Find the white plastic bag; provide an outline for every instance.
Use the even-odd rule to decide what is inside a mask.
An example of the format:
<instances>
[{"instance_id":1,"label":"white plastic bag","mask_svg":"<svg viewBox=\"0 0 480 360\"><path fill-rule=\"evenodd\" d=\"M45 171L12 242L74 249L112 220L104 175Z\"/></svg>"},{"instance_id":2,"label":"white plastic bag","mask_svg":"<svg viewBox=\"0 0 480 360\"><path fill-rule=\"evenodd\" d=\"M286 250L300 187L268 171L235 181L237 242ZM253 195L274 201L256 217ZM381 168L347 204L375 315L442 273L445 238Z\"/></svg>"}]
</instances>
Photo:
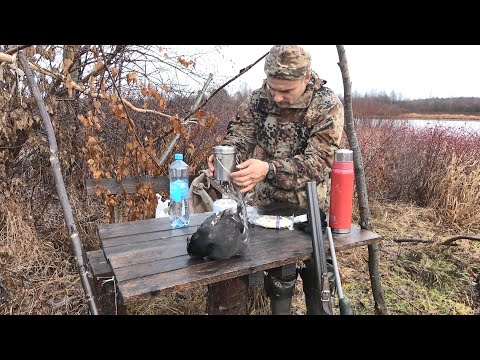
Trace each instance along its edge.
<instances>
[{"instance_id":1,"label":"white plastic bag","mask_svg":"<svg viewBox=\"0 0 480 360\"><path fill-rule=\"evenodd\" d=\"M255 225L261 226L265 228L278 229L286 228L293 231L293 219L289 217L273 215L261 215L253 221L254 226Z\"/></svg>"},{"instance_id":2,"label":"white plastic bag","mask_svg":"<svg viewBox=\"0 0 480 360\"><path fill-rule=\"evenodd\" d=\"M168 209L169 204L169 200L162 201L162 197L161 195L157 193L156 195L158 202L156 209L156 211L155 218L168 217L168 213L169 207Z\"/></svg>"},{"instance_id":3,"label":"white plastic bag","mask_svg":"<svg viewBox=\"0 0 480 360\"><path fill-rule=\"evenodd\" d=\"M293 223L293 216L289 217L288 216L268 215L261 215L252 207L247 207L247 212L248 222L252 224L266 228L277 229L281 229L285 228L290 230L294 230Z\"/></svg>"}]
</instances>

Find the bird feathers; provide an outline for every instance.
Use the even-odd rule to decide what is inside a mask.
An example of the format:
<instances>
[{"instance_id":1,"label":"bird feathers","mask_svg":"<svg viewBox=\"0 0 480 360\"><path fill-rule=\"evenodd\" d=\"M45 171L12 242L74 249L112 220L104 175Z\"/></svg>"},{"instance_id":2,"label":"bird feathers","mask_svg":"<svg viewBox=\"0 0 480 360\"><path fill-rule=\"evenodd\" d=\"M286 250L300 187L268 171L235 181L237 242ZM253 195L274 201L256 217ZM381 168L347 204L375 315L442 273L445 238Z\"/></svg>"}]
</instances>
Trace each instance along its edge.
<instances>
[{"instance_id":1,"label":"bird feathers","mask_svg":"<svg viewBox=\"0 0 480 360\"><path fill-rule=\"evenodd\" d=\"M248 225L245 225L241 212L242 210L239 205L236 209L228 209L212 214L202 223L194 234L189 238L187 238L187 251L190 256L196 258L201 258L205 257L211 260L226 259L230 258L241 253L248 240Z\"/></svg>"}]
</instances>

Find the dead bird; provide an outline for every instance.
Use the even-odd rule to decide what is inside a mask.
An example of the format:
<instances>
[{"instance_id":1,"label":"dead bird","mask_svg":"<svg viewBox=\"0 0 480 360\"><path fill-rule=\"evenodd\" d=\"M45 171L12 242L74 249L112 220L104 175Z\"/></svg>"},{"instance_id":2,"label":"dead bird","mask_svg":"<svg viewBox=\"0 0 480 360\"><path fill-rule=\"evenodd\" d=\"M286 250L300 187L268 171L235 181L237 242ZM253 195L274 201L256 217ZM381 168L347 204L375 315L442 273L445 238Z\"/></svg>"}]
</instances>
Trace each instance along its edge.
<instances>
[{"instance_id":1,"label":"dead bird","mask_svg":"<svg viewBox=\"0 0 480 360\"><path fill-rule=\"evenodd\" d=\"M233 208L228 209L217 212L211 215L202 223L194 234L189 238L187 238L187 251L190 256L194 258L201 258L205 257L211 260L227 259L242 253L248 242L249 235L248 224L246 224L242 215L242 207L238 204L237 209Z\"/></svg>"}]
</instances>

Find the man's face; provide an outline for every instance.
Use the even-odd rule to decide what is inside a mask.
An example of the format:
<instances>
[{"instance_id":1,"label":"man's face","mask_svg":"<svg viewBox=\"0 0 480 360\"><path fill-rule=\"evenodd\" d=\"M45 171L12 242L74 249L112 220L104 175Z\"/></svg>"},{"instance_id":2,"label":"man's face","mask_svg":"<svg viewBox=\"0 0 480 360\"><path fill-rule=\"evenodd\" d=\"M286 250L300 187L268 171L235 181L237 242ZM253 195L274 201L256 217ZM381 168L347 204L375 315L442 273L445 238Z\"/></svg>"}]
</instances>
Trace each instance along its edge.
<instances>
[{"instance_id":1,"label":"man's face","mask_svg":"<svg viewBox=\"0 0 480 360\"><path fill-rule=\"evenodd\" d=\"M304 92L311 75L307 73L307 75L304 79L294 80L289 80L267 76L267 87L273 99L279 107L287 107L292 104L295 103Z\"/></svg>"}]
</instances>

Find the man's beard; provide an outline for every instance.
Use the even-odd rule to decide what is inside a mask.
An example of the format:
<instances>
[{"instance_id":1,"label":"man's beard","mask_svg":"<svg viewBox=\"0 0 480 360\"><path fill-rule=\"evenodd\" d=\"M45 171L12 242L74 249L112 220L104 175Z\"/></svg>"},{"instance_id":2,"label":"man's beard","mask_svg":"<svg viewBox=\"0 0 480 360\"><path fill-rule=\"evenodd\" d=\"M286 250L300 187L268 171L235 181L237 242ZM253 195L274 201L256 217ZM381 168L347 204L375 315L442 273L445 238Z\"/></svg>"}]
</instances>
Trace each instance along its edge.
<instances>
[{"instance_id":1,"label":"man's beard","mask_svg":"<svg viewBox=\"0 0 480 360\"><path fill-rule=\"evenodd\" d=\"M276 102L276 105L281 108L286 108L290 107L291 103L289 102Z\"/></svg>"}]
</instances>

